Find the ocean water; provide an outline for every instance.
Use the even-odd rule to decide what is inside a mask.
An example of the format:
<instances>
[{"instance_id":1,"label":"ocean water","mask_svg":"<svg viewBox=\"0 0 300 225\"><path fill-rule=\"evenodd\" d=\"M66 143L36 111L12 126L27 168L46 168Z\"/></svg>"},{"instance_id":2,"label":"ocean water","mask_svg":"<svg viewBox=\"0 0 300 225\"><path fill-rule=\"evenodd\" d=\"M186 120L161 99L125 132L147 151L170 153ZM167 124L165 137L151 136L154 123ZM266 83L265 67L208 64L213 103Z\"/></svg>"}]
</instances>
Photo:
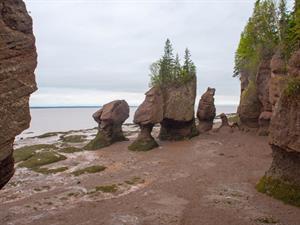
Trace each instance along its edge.
<instances>
[{"instance_id":1,"label":"ocean water","mask_svg":"<svg viewBox=\"0 0 300 225\"><path fill-rule=\"evenodd\" d=\"M71 107L73 108L30 108L32 118L30 128L24 131L18 138L22 138L35 136L43 134L49 132L64 131L84 129L92 128L97 126L97 123L92 119L92 114L100 108L93 107L81 107L77 108ZM216 105L217 115L221 113L235 113L237 110L237 106L233 105ZM133 119L134 113L138 107L130 107L130 116L125 123L132 123Z\"/></svg>"}]
</instances>

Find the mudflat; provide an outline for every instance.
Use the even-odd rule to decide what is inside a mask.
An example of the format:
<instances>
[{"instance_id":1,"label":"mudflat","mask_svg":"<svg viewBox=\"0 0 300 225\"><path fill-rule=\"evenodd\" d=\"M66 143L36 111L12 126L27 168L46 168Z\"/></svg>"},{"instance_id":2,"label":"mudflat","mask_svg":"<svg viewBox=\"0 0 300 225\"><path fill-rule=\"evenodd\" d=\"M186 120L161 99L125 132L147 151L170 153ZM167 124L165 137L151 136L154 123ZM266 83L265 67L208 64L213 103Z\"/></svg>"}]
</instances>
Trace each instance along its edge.
<instances>
[{"instance_id":1,"label":"mudflat","mask_svg":"<svg viewBox=\"0 0 300 225\"><path fill-rule=\"evenodd\" d=\"M42 170L34 170L24 167L20 167L20 162L16 164L16 174L7 186L0 193L0 224L19 225L33 224L54 225L82 224L87 225L227 225L244 225L265 224L296 225L300 224L300 214L299 208L287 205L277 200L257 192L255 186L270 165L272 157L267 137L261 137L251 133L244 133L236 130L232 133L226 132L212 132L198 136L190 140L175 142L159 142L160 147L147 152L132 152L127 149L128 145L134 140L137 134L137 128L133 127L125 132L131 141L118 143L96 151L80 151L81 147L95 134L96 130L76 132L88 140L85 141L80 137L76 143L73 132L73 143L64 143L68 138L58 138L58 134L53 134L40 138L24 140L16 144L43 144L56 145L55 149L67 159L47 165L46 173ZM64 146L70 152L61 150Z\"/></svg>"}]
</instances>

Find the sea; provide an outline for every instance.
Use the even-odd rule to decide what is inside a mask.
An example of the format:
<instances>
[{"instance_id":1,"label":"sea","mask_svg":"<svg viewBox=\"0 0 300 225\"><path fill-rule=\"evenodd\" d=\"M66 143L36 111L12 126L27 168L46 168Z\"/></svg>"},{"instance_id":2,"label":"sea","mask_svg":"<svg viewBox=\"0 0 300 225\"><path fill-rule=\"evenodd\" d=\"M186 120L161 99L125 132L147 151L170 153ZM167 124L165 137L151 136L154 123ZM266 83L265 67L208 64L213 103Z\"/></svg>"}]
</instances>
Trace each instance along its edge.
<instances>
[{"instance_id":1,"label":"sea","mask_svg":"<svg viewBox=\"0 0 300 225\"><path fill-rule=\"evenodd\" d=\"M74 130L87 129L97 127L97 123L93 119L91 115L101 107L33 107L30 108L31 116L31 122L30 127L17 137L20 138L33 137L49 132L67 131ZM236 105L216 105L217 116L221 113L234 113L238 110ZM136 106L130 106L130 116L125 123L133 123L134 114L137 108Z\"/></svg>"}]
</instances>

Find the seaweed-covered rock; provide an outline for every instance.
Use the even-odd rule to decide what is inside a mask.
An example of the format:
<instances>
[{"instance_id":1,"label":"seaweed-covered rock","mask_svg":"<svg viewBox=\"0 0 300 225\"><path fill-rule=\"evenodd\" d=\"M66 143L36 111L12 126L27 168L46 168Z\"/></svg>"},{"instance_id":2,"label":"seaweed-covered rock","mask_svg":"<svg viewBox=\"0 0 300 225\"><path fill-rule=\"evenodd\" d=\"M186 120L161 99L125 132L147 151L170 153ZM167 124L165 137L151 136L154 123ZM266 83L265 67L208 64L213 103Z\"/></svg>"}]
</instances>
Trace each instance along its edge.
<instances>
[{"instance_id":1,"label":"seaweed-covered rock","mask_svg":"<svg viewBox=\"0 0 300 225\"><path fill-rule=\"evenodd\" d=\"M90 150L94 150L102 148L110 145L114 143L119 141L123 141L127 140L124 135L122 129L122 125L126 120L129 116L129 106L126 101L122 100L117 100L104 105L100 110L99 110L93 114L93 118L98 124L99 130L97 135L94 140L91 141L84 149Z\"/></svg>"},{"instance_id":2,"label":"seaweed-covered rock","mask_svg":"<svg viewBox=\"0 0 300 225\"><path fill-rule=\"evenodd\" d=\"M252 128L257 128L258 126L258 119L261 112L262 105L261 104L258 97L257 88L254 82L250 80L249 84L246 89L242 92L238 112L238 114L240 118L241 125L244 126Z\"/></svg>"},{"instance_id":3,"label":"seaweed-covered rock","mask_svg":"<svg viewBox=\"0 0 300 225\"><path fill-rule=\"evenodd\" d=\"M0 44L1 48L0 53L0 126L0 189L6 184L14 173L13 146L14 138L24 130L28 128L30 123L29 100L30 94L37 90L34 73L37 63L37 56L35 44L35 39L32 30L32 20L27 11L23 0L0 0Z\"/></svg>"},{"instance_id":4,"label":"seaweed-covered rock","mask_svg":"<svg viewBox=\"0 0 300 225\"><path fill-rule=\"evenodd\" d=\"M208 88L207 90L202 96L199 102L197 113L197 117L199 121L199 125L198 128L199 132L205 132L211 130L213 126L213 122L216 115L216 109L214 103L215 88Z\"/></svg>"},{"instance_id":5,"label":"seaweed-covered rock","mask_svg":"<svg viewBox=\"0 0 300 225\"><path fill-rule=\"evenodd\" d=\"M150 150L158 146L157 142L154 139L151 134L153 127L156 123L160 123L163 119L163 99L161 90L157 87L153 87L146 93L146 97L143 103L140 105L135 113L134 119L134 123L139 124L141 130L137 138L129 147L130 150L139 151L145 151Z\"/></svg>"},{"instance_id":6,"label":"seaweed-covered rock","mask_svg":"<svg viewBox=\"0 0 300 225\"><path fill-rule=\"evenodd\" d=\"M195 114L194 110L196 94L196 76L195 76L187 82L180 85L172 85L165 87L162 89L164 104L164 113L163 120L161 123L161 128L159 138L162 140L179 140L192 137L198 135L198 132L196 128L194 114Z\"/></svg>"}]
</instances>

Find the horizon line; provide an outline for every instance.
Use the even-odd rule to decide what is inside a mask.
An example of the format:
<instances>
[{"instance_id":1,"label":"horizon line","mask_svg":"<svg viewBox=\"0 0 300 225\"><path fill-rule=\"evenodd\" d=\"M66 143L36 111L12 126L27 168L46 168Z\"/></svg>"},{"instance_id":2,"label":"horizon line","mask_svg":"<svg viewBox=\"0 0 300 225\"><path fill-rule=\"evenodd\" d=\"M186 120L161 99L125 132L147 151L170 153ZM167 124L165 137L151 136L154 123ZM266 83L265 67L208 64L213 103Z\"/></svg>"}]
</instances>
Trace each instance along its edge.
<instances>
[{"instance_id":1,"label":"horizon line","mask_svg":"<svg viewBox=\"0 0 300 225\"><path fill-rule=\"evenodd\" d=\"M33 109L50 108L94 108L103 107L103 105L92 105L88 106L78 105L74 105L72 106L31 106L28 108ZM216 104L216 106L238 106L238 104ZM139 107L136 105L129 105L129 107Z\"/></svg>"}]
</instances>

